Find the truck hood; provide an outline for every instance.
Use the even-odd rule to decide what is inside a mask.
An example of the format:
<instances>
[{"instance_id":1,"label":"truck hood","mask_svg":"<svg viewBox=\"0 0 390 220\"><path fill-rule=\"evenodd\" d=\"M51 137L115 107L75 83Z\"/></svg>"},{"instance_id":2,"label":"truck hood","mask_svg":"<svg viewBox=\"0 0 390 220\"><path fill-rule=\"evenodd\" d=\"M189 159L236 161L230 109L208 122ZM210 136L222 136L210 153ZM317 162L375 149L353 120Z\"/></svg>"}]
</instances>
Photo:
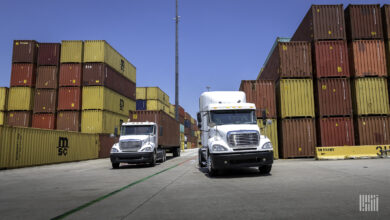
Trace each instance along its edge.
<instances>
[{"instance_id":1,"label":"truck hood","mask_svg":"<svg viewBox=\"0 0 390 220\"><path fill-rule=\"evenodd\" d=\"M231 125L223 125L215 126L211 129L210 130L210 136L218 136L224 140L226 140L226 139L228 132L235 131L258 131L260 134L259 127L258 128L257 124L233 124Z\"/></svg>"},{"instance_id":2,"label":"truck hood","mask_svg":"<svg viewBox=\"0 0 390 220\"><path fill-rule=\"evenodd\" d=\"M149 135L127 135L125 136L120 136L119 142L120 141L124 141L137 140L142 141L149 138Z\"/></svg>"}]
</instances>

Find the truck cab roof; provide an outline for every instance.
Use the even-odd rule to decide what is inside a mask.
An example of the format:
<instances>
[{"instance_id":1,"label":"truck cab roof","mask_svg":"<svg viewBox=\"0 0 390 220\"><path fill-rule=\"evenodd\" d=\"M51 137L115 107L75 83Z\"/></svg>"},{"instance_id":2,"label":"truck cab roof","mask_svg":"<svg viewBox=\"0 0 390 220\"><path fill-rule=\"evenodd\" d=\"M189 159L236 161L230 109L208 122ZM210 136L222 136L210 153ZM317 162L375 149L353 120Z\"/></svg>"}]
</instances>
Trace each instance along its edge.
<instances>
[{"instance_id":1,"label":"truck cab roof","mask_svg":"<svg viewBox=\"0 0 390 220\"><path fill-rule=\"evenodd\" d=\"M254 110L256 109L255 104L251 103L231 103L227 104L211 104L206 107L208 108L203 110L205 111L209 111L222 110Z\"/></svg>"},{"instance_id":2,"label":"truck cab roof","mask_svg":"<svg viewBox=\"0 0 390 220\"><path fill-rule=\"evenodd\" d=\"M152 122L125 122L121 124L123 125L121 126L135 126L139 125L137 126L146 125L156 125L156 123Z\"/></svg>"},{"instance_id":3,"label":"truck cab roof","mask_svg":"<svg viewBox=\"0 0 390 220\"><path fill-rule=\"evenodd\" d=\"M212 92L206 92L202 93L199 99L199 107L201 111L205 111L209 110L209 106L213 104L218 104L223 105L223 104L231 106L234 105L240 105L244 103L246 103L246 96L244 92L240 91L214 91Z\"/></svg>"}]
</instances>

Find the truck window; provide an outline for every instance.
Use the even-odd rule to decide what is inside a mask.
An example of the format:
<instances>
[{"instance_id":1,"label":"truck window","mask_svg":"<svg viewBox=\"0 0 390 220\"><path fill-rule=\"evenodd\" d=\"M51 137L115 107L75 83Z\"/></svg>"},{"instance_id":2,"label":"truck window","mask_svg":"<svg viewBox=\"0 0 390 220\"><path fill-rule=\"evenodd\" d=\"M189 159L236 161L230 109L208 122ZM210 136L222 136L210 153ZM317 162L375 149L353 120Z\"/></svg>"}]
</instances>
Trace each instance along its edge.
<instances>
[{"instance_id":1,"label":"truck window","mask_svg":"<svg viewBox=\"0 0 390 220\"><path fill-rule=\"evenodd\" d=\"M146 125L148 126L142 125L143 126L139 125L141 126L122 126L121 131L121 135L146 135L153 134L153 126L151 125Z\"/></svg>"},{"instance_id":2,"label":"truck window","mask_svg":"<svg viewBox=\"0 0 390 220\"><path fill-rule=\"evenodd\" d=\"M237 124L257 124L255 112L254 110L220 110L216 111L210 111L210 122L212 122L216 124L216 125Z\"/></svg>"}]
</instances>

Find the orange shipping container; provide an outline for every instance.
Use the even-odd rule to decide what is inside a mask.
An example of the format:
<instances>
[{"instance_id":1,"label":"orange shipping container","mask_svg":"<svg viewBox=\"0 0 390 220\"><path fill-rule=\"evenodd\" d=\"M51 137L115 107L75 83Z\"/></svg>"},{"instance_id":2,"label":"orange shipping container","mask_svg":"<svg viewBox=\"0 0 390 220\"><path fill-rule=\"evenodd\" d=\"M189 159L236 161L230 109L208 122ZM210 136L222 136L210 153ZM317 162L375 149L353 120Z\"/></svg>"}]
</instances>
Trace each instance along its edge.
<instances>
[{"instance_id":1,"label":"orange shipping container","mask_svg":"<svg viewBox=\"0 0 390 220\"><path fill-rule=\"evenodd\" d=\"M318 41L314 43L315 57L313 61L315 64L315 70L314 72L317 78L326 77L350 77L347 41Z\"/></svg>"},{"instance_id":2,"label":"orange shipping container","mask_svg":"<svg viewBox=\"0 0 390 220\"><path fill-rule=\"evenodd\" d=\"M59 84L61 87L68 86L81 86L82 78L82 64L61 64L60 67L59 80Z\"/></svg>"},{"instance_id":3,"label":"orange shipping container","mask_svg":"<svg viewBox=\"0 0 390 220\"><path fill-rule=\"evenodd\" d=\"M12 64L11 77L11 81L10 83L11 87L15 86L20 86L33 87L35 86L36 74L36 68L35 64Z\"/></svg>"},{"instance_id":4,"label":"orange shipping container","mask_svg":"<svg viewBox=\"0 0 390 220\"><path fill-rule=\"evenodd\" d=\"M55 129L55 122L56 118L55 114L33 114L32 125L32 127L36 128L45 129Z\"/></svg>"},{"instance_id":5,"label":"orange shipping container","mask_svg":"<svg viewBox=\"0 0 390 220\"><path fill-rule=\"evenodd\" d=\"M358 117L355 123L356 123L355 127L357 135L357 144L362 145L385 145L390 144L390 118L387 116L369 116L365 117Z\"/></svg>"},{"instance_id":6,"label":"orange shipping container","mask_svg":"<svg viewBox=\"0 0 390 220\"><path fill-rule=\"evenodd\" d=\"M334 117L330 118L318 118L319 123L317 123L318 129L318 134L317 132L319 146L353 146L355 145L353 121L351 117Z\"/></svg>"},{"instance_id":7,"label":"orange shipping container","mask_svg":"<svg viewBox=\"0 0 390 220\"><path fill-rule=\"evenodd\" d=\"M81 88L79 87L62 87L59 89L58 100L58 110L81 110Z\"/></svg>"}]
</instances>

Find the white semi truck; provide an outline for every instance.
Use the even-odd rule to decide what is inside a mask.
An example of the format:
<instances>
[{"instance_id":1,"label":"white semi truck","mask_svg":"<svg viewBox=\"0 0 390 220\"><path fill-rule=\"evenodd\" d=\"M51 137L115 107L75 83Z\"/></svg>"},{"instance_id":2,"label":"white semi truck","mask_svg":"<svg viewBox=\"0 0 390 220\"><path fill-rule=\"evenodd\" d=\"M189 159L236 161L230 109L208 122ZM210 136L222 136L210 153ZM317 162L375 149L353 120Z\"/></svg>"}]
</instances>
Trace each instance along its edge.
<instances>
[{"instance_id":1,"label":"white semi truck","mask_svg":"<svg viewBox=\"0 0 390 220\"><path fill-rule=\"evenodd\" d=\"M255 111L257 107L252 103L246 103L246 97L244 92L236 91L217 91L213 92L205 92L201 94L199 101L199 111L197 115L198 125L202 132L201 138L202 146L199 150L199 166L207 168L210 176L217 174L218 170L235 167L258 167L261 173L267 174L271 172L273 161L273 147L270 140L265 136L261 134L258 125ZM266 121L269 125L270 120Z\"/></svg>"}]
</instances>

